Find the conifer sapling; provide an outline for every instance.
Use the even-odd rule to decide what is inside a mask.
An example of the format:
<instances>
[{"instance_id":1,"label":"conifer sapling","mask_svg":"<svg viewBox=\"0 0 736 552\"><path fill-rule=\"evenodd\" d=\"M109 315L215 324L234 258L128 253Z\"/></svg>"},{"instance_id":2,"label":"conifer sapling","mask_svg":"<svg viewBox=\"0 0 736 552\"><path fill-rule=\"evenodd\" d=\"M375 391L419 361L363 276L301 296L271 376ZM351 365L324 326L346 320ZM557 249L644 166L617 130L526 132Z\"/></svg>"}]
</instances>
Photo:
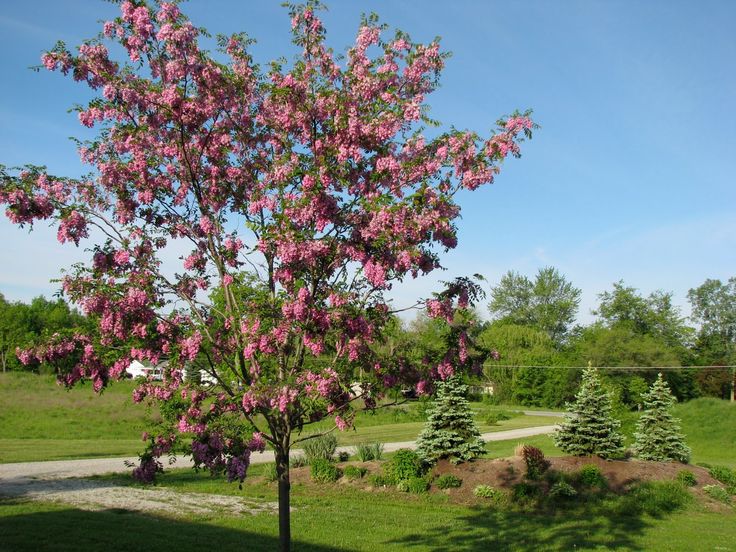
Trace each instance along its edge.
<instances>
[{"instance_id":1,"label":"conifer sapling","mask_svg":"<svg viewBox=\"0 0 736 552\"><path fill-rule=\"evenodd\" d=\"M456 375L438 384L436 397L429 411L427 422L417 441L417 452L422 459L430 464L442 459L448 459L454 463L466 461L485 454L485 447L466 397L467 387L462 381L460 377Z\"/></svg>"},{"instance_id":2,"label":"conifer sapling","mask_svg":"<svg viewBox=\"0 0 736 552\"><path fill-rule=\"evenodd\" d=\"M554 436L555 445L565 452L576 456L597 455L602 458L610 458L618 455L622 452L623 438L618 431L621 423L612 416L612 398L604 389L597 370L589 366L583 373L581 387L576 396L576 402L567 405L568 412L565 417L565 421L556 432Z\"/></svg>"},{"instance_id":3,"label":"conifer sapling","mask_svg":"<svg viewBox=\"0 0 736 552\"><path fill-rule=\"evenodd\" d=\"M637 430L635 434L634 454L639 458L646 460L659 461L668 461L673 460L688 463L690 455L690 448L686 445L679 426L679 420L673 417L670 411L676 400L672 395L669 387L660 373L648 391L642 394L644 405L644 411L637 424Z\"/></svg>"}]
</instances>

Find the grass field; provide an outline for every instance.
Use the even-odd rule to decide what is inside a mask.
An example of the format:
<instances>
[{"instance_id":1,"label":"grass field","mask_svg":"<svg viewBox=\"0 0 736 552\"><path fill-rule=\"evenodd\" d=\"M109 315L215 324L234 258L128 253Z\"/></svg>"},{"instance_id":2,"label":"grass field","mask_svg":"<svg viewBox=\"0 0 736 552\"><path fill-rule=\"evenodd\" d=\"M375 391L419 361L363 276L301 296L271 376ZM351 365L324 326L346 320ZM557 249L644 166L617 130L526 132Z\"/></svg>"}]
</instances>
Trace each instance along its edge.
<instances>
[{"instance_id":1,"label":"grass field","mask_svg":"<svg viewBox=\"0 0 736 552\"><path fill-rule=\"evenodd\" d=\"M143 447L139 436L154 415L145 405L134 404L130 397L134 385L132 381L117 382L100 395L95 395L89 386L66 390L59 387L51 376L40 376L24 373L0 374L0 462L9 462L137 455ZM675 415L682 419L682 428L693 451L692 461L727 465L736 468L736 431L728 428L736 428L736 405L714 399L698 399L675 406ZM359 413L356 422L356 430L337 434L340 444L349 445L365 442L385 442L413 440L422 428L419 402L412 402L395 408ZM560 419L540 416L518 416L491 426L482 424L483 412L525 408L516 406L495 407L474 403L482 433L557 423ZM623 429L630 436L635 427L636 413L625 413ZM548 438L540 438L552 455L556 453ZM492 443L491 450L499 445Z\"/></svg>"},{"instance_id":2,"label":"grass field","mask_svg":"<svg viewBox=\"0 0 736 552\"><path fill-rule=\"evenodd\" d=\"M654 516L643 514L623 514L615 501L604 501L553 513L530 513L450 504L444 494L410 495L393 491L369 492L342 485L310 486L295 484L292 489L292 532L294 550L322 552L362 550L451 550L456 551L515 550L546 550L555 551L608 549L642 551L734 550L736 541L736 513L711 513L694 503L682 511ZM0 502L0 550L93 550L109 548L119 550L167 549L187 551L205 547L217 549L275 550L277 541L277 522L274 514L234 516L212 513L185 519L146 515L120 510L90 512L56 504L19 502ZM189 470L174 470L162 475L160 485L181 492L229 494L267 501L276 500L276 484L258 483L246 484L242 491L235 485ZM516 442L498 442L498 453L512 449ZM117 475L106 478L125 484ZM254 465L252 477L262 468Z\"/></svg>"},{"instance_id":3,"label":"grass field","mask_svg":"<svg viewBox=\"0 0 736 552\"><path fill-rule=\"evenodd\" d=\"M98 396L87 386L67 390L58 386L52 376L41 376L25 373L0 374L0 463L119 456L135 456L142 450L141 433L156 414L144 405L133 403L130 397L135 384L131 381L116 382ZM363 442L378 442L409 441L415 439L423 427L419 410L419 403L415 401L400 406L359 413L356 420L356 430L336 433L341 445L352 445ZM494 425L480 424L481 432L498 431L552 424L559 420L551 417L519 416ZM499 408L476 404L478 414ZM326 421L310 430L331 425Z\"/></svg>"},{"instance_id":4,"label":"grass field","mask_svg":"<svg viewBox=\"0 0 736 552\"><path fill-rule=\"evenodd\" d=\"M442 493L420 496L394 492L368 492L339 484L316 487L294 484L292 491L292 530L295 550L326 552L354 550L579 550L685 551L694 550L736 551L736 514L732 508L722 513L708 511L694 503L682 511L654 516L625 514L608 502L551 513L532 513L450 504ZM0 501L0 550L134 550L155 549L198 550L205 546L225 549L274 550L277 542L277 523L274 514L231 516L215 512L185 519L141 514L123 510L85 511L61 504L8 500ZM130 400L131 381L115 385L98 398L87 388L66 391L57 387L50 378L16 374L0 376L0 462L61 458L132 455L140 450L139 434L151 414ZM700 399L675 407L693 454L693 461L736 466L736 407L720 400ZM416 402L397 410L359 415L357 431L338 434L343 444L371 441L391 442L413 439L421 429ZM276 485L253 481L263 467L253 466L250 472L251 482L242 488L191 470L167 470L158 484L183 493L209 493L239 495L263 501L276 501ZM556 423L557 419L539 416L519 416L492 426L481 426L482 432ZM488 442L489 457L510 457L519 440ZM522 441L539 447L549 456L561 455L549 436L534 436ZM634 428L636 413L627 414L624 427L629 434ZM130 484L129 475L103 477L118 484ZM486 412L489 407L475 403L474 408Z\"/></svg>"}]
</instances>

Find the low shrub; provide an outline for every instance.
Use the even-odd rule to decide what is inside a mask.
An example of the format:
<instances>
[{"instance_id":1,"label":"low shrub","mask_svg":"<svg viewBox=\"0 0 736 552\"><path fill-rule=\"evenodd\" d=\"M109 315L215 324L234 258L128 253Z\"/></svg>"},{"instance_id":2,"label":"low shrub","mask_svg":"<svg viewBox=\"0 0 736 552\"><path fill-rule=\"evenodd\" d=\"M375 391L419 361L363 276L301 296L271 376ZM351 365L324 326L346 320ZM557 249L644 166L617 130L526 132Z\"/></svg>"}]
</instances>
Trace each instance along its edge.
<instances>
[{"instance_id":1,"label":"low shrub","mask_svg":"<svg viewBox=\"0 0 736 552\"><path fill-rule=\"evenodd\" d=\"M710 497L714 499L728 504L732 501L728 491L719 485L707 485L702 488Z\"/></svg>"},{"instance_id":2,"label":"low shrub","mask_svg":"<svg viewBox=\"0 0 736 552\"><path fill-rule=\"evenodd\" d=\"M340 451L337 456L339 462L345 462L349 460L350 456L350 454L346 451Z\"/></svg>"},{"instance_id":3,"label":"low shrub","mask_svg":"<svg viewBox=\"0 0 736 552\"><path fill-rule=\"evenodd\" d=\"M459 478L451 474L445 474L436 478L434 482L435 486L440 489L457 488L462 485L462 479Z\"/></svg>"},{"instance_id":4,"label":"low shrub","mask_svg":"<svg viewBox=\"0 0 736 552\"><path fill-rule=\"evenodd\" d=\"M307 462L311 464L314 460L321 459L329 461L333 460L337 445L337 439L335 435L330 433L316 437L311 438L303 442L303 449Z\"/></svg>"},{"instance_id":5,"label":"low shrub","mask_svg":"<svg viewBox=\"0 0 736 552\"><path fill-rule=\"evenodd\" d=\"M331 462L323 458L316 458L310 463L311 469L311 477L313 481L321 483L331 483L337 481L341 474L339 469Z\"/></svg>"},{"instance_id":6,"label":"low shrub","mask_svg":"<svg viewBox=\"0 0 736 552\"><path fill-rule=\"evenodd\" d=\"M538 498L541 493L540 488L536 485L525 482L521 482L513 485L512 496L515 501L526 501Z\"/></svg>"},{"instance_id":7,"label":"low shrub","mask_svg":"<svg viewBox=\"0 0 736 552\"><path fill-rule=\"evenodd\" d=\"M384 472L386 477L396 484L401 481L423 476L424 471L423 466L419 457L415 451L407 449L399 449L394 455L389 462L384 465Z\"/></svg>"},{"instance_id":8,"label":"low shrub","mask_svg":"<svg viewBox=\"0 0 736 552\"><path fill-rule=\"evenodd\" d=\"M489 485L482 484L475 487L473 491L474 496L482 498L495 499L502 495L502 491L496 489Z\"/></svg>"},{"instance_id":9,"label":"low shrub","mask_svg":"<svg viewBox=\"0 0 736 552\"><path fill-rule=\"evenodd\" d=\"M383 451L384 447L383 443L372 443L370 444L358 444L355 448L355 454L359 459L359 460L364 462L374 460L380 460L383 455Z\"/></svg>"},{"instance_id":10,"label":"low shrub","mask_svg":"<svg viewBox=\"0 0 736 552\"><path fill-rule=\"evenodd\" d=\"M429 488L429 482L425 478L421 477L412 477L412 478L399 481L397 485L397 489L402 492L406 492L418 494L425 493Z\"/></svg>"},{"instance_id":11,"label":"low shrub","mask_svg":"<svg viewBox=\"0 0 736 552\"><path fill-rule=\"evenodd\" d=\"M573 486L563 480L559 480L551 486L549 492L549 496L555 499L565 499L573 497L577 495L577 492Z\"/></svg>"},{"instance_id":12,"label":"low shrub","mask_svg":"<svg viewBox=\"0 0 736 552\"><path fill-rule=\"evenodd\" d=\"M527 469L526 477L532 480L538 480L547 470L551 464L549 460L545 458L543 451L536 447L529 445L524 445L521 450L521 456L525 461Z\"/></svg>"},{"instance_id":13,"label":"low shrub","mask_svg":"<svg viewBox=\"0 0 736 552\"><path fill-rule=\"evenodd\" d=\"M358 466L348 465L343 469L343 474L346 478L351 480L360 479L364 477L368 471L367 468Z\"/></svg>"},{"instance_id":14,"label":"low shrub","mask_svg":"<svg viewBox=\"0 0 736 552\"><path fill-rule=\"evenodd\" d=\"M504 410L491 410L484 412L481 418L487 425L497 425L501 421L509 420L519 415L519 414L515 412L511 412Z\"/></svg>"},{"instance_id":15,"label":"low shrub","mask_svg":"<svg viewBox=\"0 0 736 552\"><path fill-rule=\"evenodd\" d=\"M581 485L591 488L596 487L603 489L607 486L607 482L599 467L592 464L587 464L581 468L577 475L579 481Z\"/></svg>"},{"instance_id":16,"label":"low shrub","mask_svg":"<svg viewBox=\"0 0 736 552\"><path fill-rule=\"evenodd\" d=\"M647 514L654 517L658 517L684 508L694 499L682 484L676 481L649 481L635 486L619 500L615 508L622 515L636 515Z\"/></svg>"},{"instance_id":17,"label":"low shrub","mask_svg":"<svg viewBox=\"0 0 736 552\"><path fill-rule=\"evenodd\" d=\"M277 470L275 463L269 463L264 465L263 469L262 474L265 480L270 483L275 482L278 478Z\"/></svg>"},{"instance_id":18,"label":"low shrub","mask_svg":"<svg viewBox=\"0 0 736 552\"><path fill-rule=\"evenodd\" d=\"M682 484L687 487L692 487L696 485L697 481L694 474L689 470L682 470L676 475L676 480Z\"/></svg>"},{"instance_id":19,"label":"low shrub","mask_svg":"<svg viewBox=\"0 0 736 552\"><path fill-rule=\"evenodd\" d=\"M386 487L392 484L390 480L383 475L377 474L370 474L367 479L370 486L375 487Z\"/></svg>"},{"instance_id":20,"label":"low shrub","mask_svg":"<svg viewBox=\"0 0 736 552\"><path fill-rule=\"evenodd\" d=\"M736 489L736 470L732 470L732 469L725 466L719 466L718 465L709 467L709 472L712 477L720 482L724 484L728 487Z\"/></svg>"}]
</instances>

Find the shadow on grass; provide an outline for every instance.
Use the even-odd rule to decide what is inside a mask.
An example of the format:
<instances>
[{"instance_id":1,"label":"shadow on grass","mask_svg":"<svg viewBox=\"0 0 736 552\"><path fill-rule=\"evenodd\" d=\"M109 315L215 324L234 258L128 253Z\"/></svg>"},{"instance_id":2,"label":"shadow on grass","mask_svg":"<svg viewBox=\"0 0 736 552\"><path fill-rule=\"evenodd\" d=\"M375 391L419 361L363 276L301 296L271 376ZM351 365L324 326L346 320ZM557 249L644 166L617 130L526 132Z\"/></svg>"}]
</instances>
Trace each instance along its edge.
<instances>
[{"instance_id":1,"label":"shadow on grass","mask_svg":"<svg viewBox=\"0 0 736 552\"><path fill-rule=\"evenodd\" d=\"M277 535L262 534L246 527L256 518L244 515L237 524L241 527L226 527L213 525L203 521L184 521L161 517L139 514L125 510L84 511L60 505L5 500L0 502L0 551L89 551L106 550L129 551L170 550L178 551L226 550L271 551L279 549ZM293 550L312 552L344 552L337 548L292 541Z\"/></svg>"},{"instance_id":2,"label":"shadow on grass","mask_svg":"<svg viewBox=\"0 0 736 552\"><path fill-rule=\"evenodd\" d=\"M652 524L640 515L620 515L601 507L591 509L589 505L584 508L576 508L554 514L517 512L480 507L473 508L470 514L455 518L451 526L439 526L423 533L413 533L385 543L405 549L419 548L423 550L450 550L462 552L495 550L514 551L544 550L549 551L566 551L578 549L611 549L644 550L635 540Z\"/></svg>"}]
</instances>

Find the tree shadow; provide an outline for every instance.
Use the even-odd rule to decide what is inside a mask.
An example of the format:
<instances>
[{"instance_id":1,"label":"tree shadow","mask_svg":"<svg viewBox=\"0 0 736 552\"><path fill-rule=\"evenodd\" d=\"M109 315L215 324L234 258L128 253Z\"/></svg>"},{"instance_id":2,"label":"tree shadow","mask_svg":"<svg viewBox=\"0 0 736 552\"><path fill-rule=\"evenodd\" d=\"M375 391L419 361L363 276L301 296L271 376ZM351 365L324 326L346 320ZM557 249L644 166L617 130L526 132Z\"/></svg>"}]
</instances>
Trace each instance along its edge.
<instances>
[{"instance_id":1,"label":"tree shadow","mask_svg":"<svg viewBox=\"0 0 736 552\"><path fill-rule=\"evenodd\" d=\"M392 545L400 545L407 549L415 547L434 550L449 550L460 552L485 551L489 550L518 551L540 550L551 551L566 551L578 549L613 549L644 550L635 540L652 524L642 515L621 515L611 511L602 505L587 504L553 513L523 512L495 509L488 507L475 507L469 515L456 518L451 526L440 526L421 533L407 533L404 537L385 543Z\"/></svg>"},{"instance_id":2,"label":"tree shadow","mask_svg":"<svg viewBox=\"0 0 736 552\"><path fill-rule=\"evenodd\" d=\"M87 511L60 505L4 500L0 504L0 509L7 509L0 516L0 551L68 551L103 550L130 551L173 550L179 552L209 550L222 550L273 551L278 549L278 537L275 533L270 535L243 527L225 527L202 521L186 521L151 515L144 515L122 509ZM294 540L291 544L294 550L310 552L345 552L341 549ZM235 523L244 527L254 518L250 516L244 516Z\"/></svg>"}]
</instances>

